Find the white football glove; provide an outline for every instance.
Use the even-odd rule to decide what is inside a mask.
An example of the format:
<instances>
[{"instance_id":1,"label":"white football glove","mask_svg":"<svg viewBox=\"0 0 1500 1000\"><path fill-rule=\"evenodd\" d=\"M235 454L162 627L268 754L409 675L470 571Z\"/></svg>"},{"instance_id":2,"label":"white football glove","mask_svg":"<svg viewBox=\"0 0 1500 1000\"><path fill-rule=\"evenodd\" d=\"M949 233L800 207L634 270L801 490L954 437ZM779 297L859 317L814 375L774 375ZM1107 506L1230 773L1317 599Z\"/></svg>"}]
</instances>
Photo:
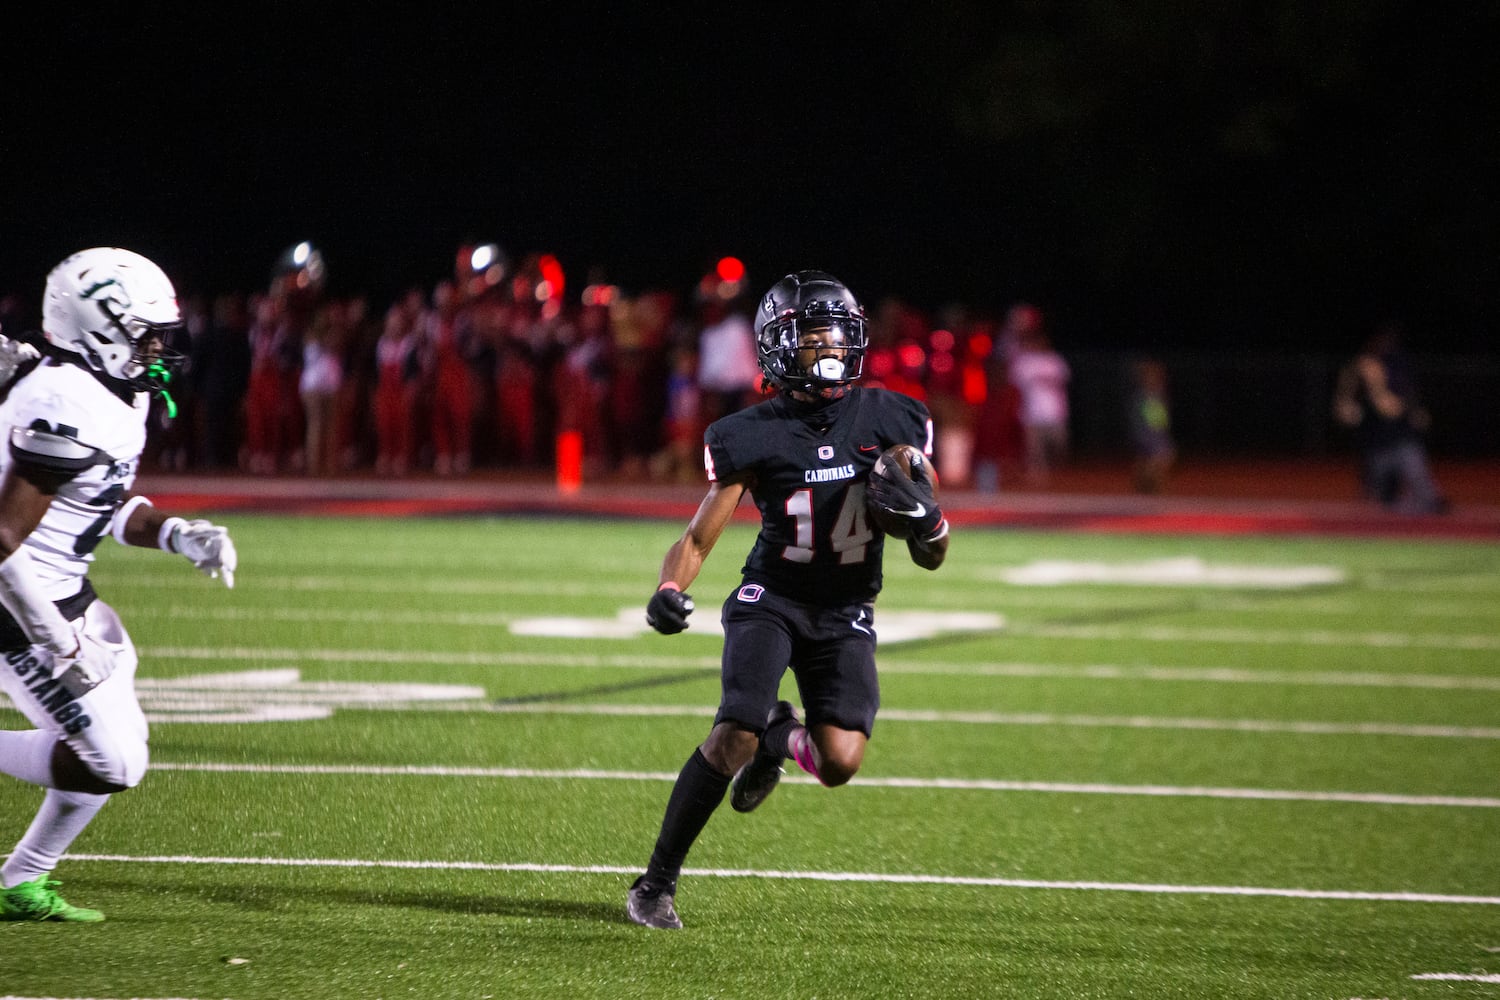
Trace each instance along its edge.
<instances>
[{"instance_id":1,"label":"white football glove","mask_svg":"<svg viewBox=\"0 0 1500 1000\"><path fill-rule=\"evenodd\" d=\"M40 352L32 345L0 334L0 384L9 381L19 367L27 362L40 358Z\"/></svg>"},{"instance_id":2,"label":"white football glove","mask_svg":"<svg viewBox=\"0 0 1500 1000\"><path fill-rule=\"evenodd\" d=\"M234 573L237 567L237 552L226 528L202 519L182 522L173 529L170 538L171 549L187 558L197 569L214 579L222 577L226 587L232 589L234 585Z\"/></svg>"},{"instance_id":3,"label":"white football glove","mask_svg":"<svg viewBox=\"0 0 1500 1000\"><path fill-rule=\"evenodd\" d=\"M75 694L80 694L97 686L109 677L115 667L114 655L108 648L88 636L78 634L78 647L73 655L60 655L41 646L33 647L33 651L41 656L50 657L52 661L51 678L60 680L71 672L74 682L67 685Z\"/></svg>"}]
</instances>

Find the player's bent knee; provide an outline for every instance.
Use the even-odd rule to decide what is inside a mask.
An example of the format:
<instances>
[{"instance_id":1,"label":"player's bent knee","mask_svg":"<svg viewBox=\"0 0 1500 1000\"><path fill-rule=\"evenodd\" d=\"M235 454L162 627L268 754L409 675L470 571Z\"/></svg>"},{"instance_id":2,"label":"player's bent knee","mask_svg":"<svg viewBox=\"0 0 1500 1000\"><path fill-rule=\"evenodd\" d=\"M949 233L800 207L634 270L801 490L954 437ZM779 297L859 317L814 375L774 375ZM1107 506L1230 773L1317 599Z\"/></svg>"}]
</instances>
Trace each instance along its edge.
<instances>
[{"instance_id":1,"label":"player's bent knee","mask_svg":"<svg viewBox=\"0 0 1500 1000\"><path fill-rule=\"evenodd\" d=\"M837 787L848 783L861 768L863 756L863 743L851 747L834 741L833 745L821 747L817 761L817 777L822 784L828 787Z\"/></svg>"},{"instance_id":2,"label":"player's bent knee","mask_svg":"<svg viewBox=\"0 0 1500 1000\"><path fill-rule=\"evenodd\" d=\"M106 776L106 780L116 781L125 788L133 788L142 781L146 773L149 761L149 753L146 743L134 744L125 752L119 755L116 767Z\"/></svg>"},{"instance_id":3,"label":"player's bent knee","mask_svg":"<svg viewBox=\"0 0 1500 1000\"><path fill-rule=\"evenodd\" d=\"M80 754L70 750L71 762L54 760L54 773L60 786L70 790L101 794L112 794L133 788L143 780L148 767L149 753L147 744L143 741L123 743L107 749L97 748Z\"/></svg>"},{"instance_id":4,"label":"player's bent knee","mask_svg":"<svg viewBox=\"0 0 1500 1000\"><path fill-rule=\"evenodd\" d=\"M834 757L822 759L819 765L819 778L822 784L828 787L837 787L848 783L858 771L862 762L860 758L853 759Z\"/></svg>"},{"instance_id":5,"label":"player's bent knee","mask_svg":"<svg viewBox=\"0 0 1500 1000\"><path fill-rule=\"evenodd\" d=\"M751 759L758 745L758 736L738 723L727 720L715 726L702 746L702 754L709 765L722 774L731 775Z\"/></svg>"},{"instance_id":6,"label":"player's bent knee","mask_svg":"<svg viewBox=\"0 0 1500 1000\"><path fill-rule=\"evenodd\" d=\"M55 747L51 763L52 787L61 792L94 795L109 795L125 790L125 786L110 781L95 772L69 746L60 742Z\"/></svg>"},{"instance_id":7,"label":"player's bent knee","mask_svg":"<svg viewBox=\"0 0 1500 1000\"><path fill-rule=\"evenodd\" d=\"M863 733L829 726L819 727L814 734L816 749L817 776L822 784L829 787L836 787L847 783L858 771L862 764L867 740Z\"/></svg>"}]
</instances>

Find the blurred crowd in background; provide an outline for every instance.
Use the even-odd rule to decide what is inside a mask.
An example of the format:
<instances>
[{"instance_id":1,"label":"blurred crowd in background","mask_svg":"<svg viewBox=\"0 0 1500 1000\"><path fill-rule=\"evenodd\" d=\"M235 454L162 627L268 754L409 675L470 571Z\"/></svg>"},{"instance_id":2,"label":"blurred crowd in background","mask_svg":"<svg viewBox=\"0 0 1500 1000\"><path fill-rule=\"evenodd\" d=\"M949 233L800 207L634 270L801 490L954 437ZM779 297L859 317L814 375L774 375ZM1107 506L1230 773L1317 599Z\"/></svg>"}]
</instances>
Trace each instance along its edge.
<instances>
[{"instance_id":1,"label":"blurred crowd in background","mask_svg":"<svg viewBox=\"0 0 1500 1000\"><path fill-rule=\"evenodd\" d=\"M756 296L739 261L726 257L689 292L648 291L632 295L604 282L570 290L558 261L542 253L512 265L495 246L461 247L453 275L384 303L328 294L321 254L307 243L288 249L265 290L182 297L184 324L173 347L189 362L170 388L171 406L158 400L144 464L165 471L237 469L258 474L463 475L477 469L544 470L554 467L560 442L573 442L585 476L702 482L702 431L715 418L764 398L751 318ZM1000 317L972 316L957 308L933 318L897 300L868 303L870 339L862 384L884 386L925 400L935 416L940 477L949 485L997 489L1003 477L1020 476L1037 485L1067 452L1067 364L1050 345L1041 309L1019 302Z\"/></svg>"},{"instance_id":2,"label":"blurred crowd in background","mask_svg":"<svg viewBox=\"0 0 1500 1000\"><path fill-rule=\"evenodd\" d=\"M321 253L306 242L287 249L264 290L183 297L184 324L173 346L189 358L167 401L159 399L144 464L163 471L237 470L255 474L460 476L475 470L552 470L564 453L583 478L702 482L702 432L712 420L763 398L751 317L757 294L738 259L724 258L690 290L628 293L603 281L572 290L556 258L536 253L514 264L494 244L460 247L451 276L384 302L329 294ZM1071 397L1079 390L1075 373L1053 342L1043 307L1019 300L990 316L956 304L931 315L897 298L866 302L870 337L862 382L924 399L935 419L935 466L946 488L1043 488L1073 450ZM1442 499L1426 468L1422 440L1427 417L1417 404L1411 369L1399 365L1398 332L1386 330L1344 367L1328 409L1359 447L1366 494L1386 505L1439 509ZM1178 454L1166 366L1160 359L1134 354L1122 365L1110 417L1133 464L1133 485L1142 493L1164 492ZM25 328L18 317L0 315L6 333Z\"/></svg>"}]
</instances>

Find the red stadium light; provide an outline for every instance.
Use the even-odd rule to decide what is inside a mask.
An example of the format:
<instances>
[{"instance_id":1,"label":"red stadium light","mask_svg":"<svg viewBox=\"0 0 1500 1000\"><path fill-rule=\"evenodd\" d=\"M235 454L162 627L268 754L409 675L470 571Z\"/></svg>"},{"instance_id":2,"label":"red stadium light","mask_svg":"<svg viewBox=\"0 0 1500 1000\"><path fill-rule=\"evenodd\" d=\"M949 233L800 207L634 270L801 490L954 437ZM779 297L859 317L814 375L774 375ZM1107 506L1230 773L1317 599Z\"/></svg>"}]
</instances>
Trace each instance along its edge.
<instances>
[{"instance_id":1,"label":"red stadium light","mask_svg":"<svg viewBox=\"0 0 1500 1000\"><path fill-rule=\"evenodd\" d=\"M561 298L565 286L564 273L560 263L554 255L544 254L539 259L538 266L543 282L547 287L546 295L538 293L538 299Z\"/></svg>"},{"instance_id":2,"label":"red stadium light","mask_svg":"<svg viewBox=\"0 0 1500 1000\"><path fill-rule=\"evenodd\" d=\"M722 257L717 263L715 271L719 279L724 282L737 283L744 279L746 272L744 264L737 258L730 256Z\"/></svg>"},{"instance_id":3,"label":"red stadium light","mask_svg":"<svg viewBox=\"0 0 1500 1000\"><path fill-rule=\"evenodd\" d=\"M714 302L729 303L741 294L746 273L745 266L737 257L727 256L719 259L712 270L704 274L698 284L696 295L700 303Z\"/></svg>"},{"instance_id":4,"label":"red stadium light","mask_svg":"<svg viewBox=\"0 0 1500 1000\"><path fill-rule=\"evenodd\" d=\"M963 373L962 394L965 402L976 406L985 402L988 394L988 387L986 374L982 366L972 364L965 366Z\"/></svg>"}]
</instances>

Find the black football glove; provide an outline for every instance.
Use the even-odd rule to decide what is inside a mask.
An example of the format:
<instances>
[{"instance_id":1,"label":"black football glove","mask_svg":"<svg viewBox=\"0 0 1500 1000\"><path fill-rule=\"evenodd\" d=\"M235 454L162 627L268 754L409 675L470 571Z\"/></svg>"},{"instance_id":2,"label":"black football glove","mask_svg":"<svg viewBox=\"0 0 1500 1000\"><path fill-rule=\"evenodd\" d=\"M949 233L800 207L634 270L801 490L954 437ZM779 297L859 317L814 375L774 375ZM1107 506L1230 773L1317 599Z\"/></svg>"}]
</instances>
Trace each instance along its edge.
<instances>
[{"instance_id":1,"label":"black football glove","mask_svg":"<svg viewBox=\"0 0 1500 1000\"><path fill-rule=\"evenodd\" d=\"M687 617L694 611L695 606L690 596L672 587L663 587L655 592L648 603L646 621L653 629L665 635L677 634L688 627Z\"/></svg>"},{"instance_id":2,"label":"black football glove","mask_svg":"<svg viewBox=\"0 0 1500 1000\"><path fill-rule=\"evenodd\" d=\"M882 474L871 471L867 487L868 499L888 515L902 519L909 523L911 537L918 539L926 539L937 531L944 517L935 499L926 460L912 465L912 475L908 474L893 462L887 463Z\"/></svg>"}]
</instances>

